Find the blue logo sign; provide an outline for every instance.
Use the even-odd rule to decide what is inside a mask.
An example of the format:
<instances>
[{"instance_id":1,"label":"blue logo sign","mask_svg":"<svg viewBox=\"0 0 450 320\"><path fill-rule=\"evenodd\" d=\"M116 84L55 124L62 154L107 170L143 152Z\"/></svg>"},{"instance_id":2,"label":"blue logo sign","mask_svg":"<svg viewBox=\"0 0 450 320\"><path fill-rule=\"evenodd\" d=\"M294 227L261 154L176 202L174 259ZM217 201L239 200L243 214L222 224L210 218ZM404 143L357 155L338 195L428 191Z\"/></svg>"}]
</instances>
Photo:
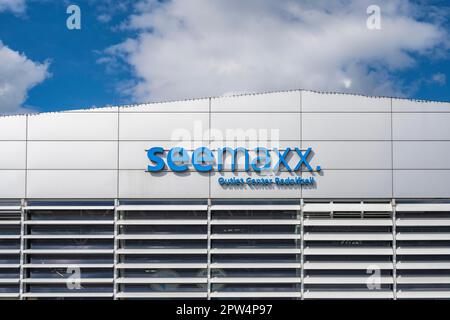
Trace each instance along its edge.
<instances>
[{"instance_id":1,"label":"blue logo sign","mask_svg":"<svg viewBox=\"0 0 450 320\"><path fill-rule=\"evenodd\" d=\"M146 151L147 156L151 163L147 168L148 172L159 172L163 170L168 166L173 172L183 172L188 171L191 165L197 172L225 171L225 166L224 162L227 154L231 155L231 172L237 172L237 157L240 152L244 157L244 171L250 171L261 172L270 170L273 171L278 171L282 168L289 172L297 172L305 169L310 172L321 172L321 167L316 165L315 170L310 162L312 155L312 147L305 150L297 148L287 148L282 152L276 148L272 150L277 156L277 161L272 161L271 156L271 150L263 147L258 147L253 150L257 156L250 162L249 150L241 147L233 149L228 147L220 148L215 152L206 147L201 147L194 150L190 156L186 149L179 147L172 148L167 152L166 161L164 159L165 151L163 147L154 147ZM288 162L291 153L297 155L298 161L294 168Z\"/></svg>"}]
</instances>

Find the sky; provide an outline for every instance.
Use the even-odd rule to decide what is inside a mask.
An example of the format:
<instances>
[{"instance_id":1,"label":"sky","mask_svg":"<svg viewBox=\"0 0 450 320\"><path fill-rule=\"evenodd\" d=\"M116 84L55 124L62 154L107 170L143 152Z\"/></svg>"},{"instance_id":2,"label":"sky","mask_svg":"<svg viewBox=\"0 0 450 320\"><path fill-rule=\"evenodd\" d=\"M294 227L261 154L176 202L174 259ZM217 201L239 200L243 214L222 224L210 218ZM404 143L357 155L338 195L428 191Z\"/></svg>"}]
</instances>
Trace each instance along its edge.
<instances>
[{"instance_id":1,"label":"sky","mask_svg":"<svg viewBox=\"0 0 450 320\"><path fill-rule=\"evenodd\" d=\"M0 114L53 111L225 95L239 93L302 89L450 101L450 1L374 0L174 0L0 0ZM69 5L77 5L81 11L78 17L67 11ZM67 23L79 18L80 29L69 29Z\"/></svg>"}]
</instances>

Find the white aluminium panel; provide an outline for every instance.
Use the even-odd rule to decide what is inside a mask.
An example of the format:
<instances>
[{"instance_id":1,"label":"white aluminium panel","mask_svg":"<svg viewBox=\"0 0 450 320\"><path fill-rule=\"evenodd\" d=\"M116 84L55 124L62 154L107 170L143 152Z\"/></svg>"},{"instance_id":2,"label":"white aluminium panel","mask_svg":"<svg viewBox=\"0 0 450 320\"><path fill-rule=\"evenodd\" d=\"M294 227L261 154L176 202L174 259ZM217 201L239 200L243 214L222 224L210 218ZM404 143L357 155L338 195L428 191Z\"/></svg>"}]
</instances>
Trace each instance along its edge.
<instances>
[{"instance_id":1,"label":"white aluminium panel","mask_svg":"<svg viewBox=\"0 0 450 320\"><path fill-rule=\"evenodd\" d=\"M128 106L120 107L120 113L153 112L177 112L175 113L184 112L209 112L209 98L204 99L186 100L181 101L177 101L154 103L150 103Z\"/></svg>"},{"instance_id":2,"label":"white aluminium panel","mask_svg":"<svg viewBox=\"0 0 450 320\"><path fill-rule=\"evenodd\" d=\"M315 155L313 160L321 165L322 169L391 169L391 142L385 141L302 141L302 145L303 149L311 147Z\"/></svg>"},{"instance_id":3,"label":"white aluminium panel","mask_svg":"<svg viewBox=\"0 0 450 320\"><path fill-rule=\"evenodd\" d=\"M63 112L59 113L48 113L36 115L30 115L28 119L28 140L117 140L118 136L117 132L118 128L118 117L117 113L97 113L93 112L79 113L68 113Z\"/></svg>"},{"instance_id":4,"label":"white aluminium panel","mask_svg":"<svg viewBox=\"0 0 450 320\"><path fill-rule=\"evenodd\" d=\"M392 108L393 112L450 112L450 103L446 102L422 101L418 100L400 99L392 99Z\"/></svg>"},{"instance_id":5,"label":"white aluminium panel","mask_svg":"<svg viewBox=\"0 0 450 320\"><path fill-rule=\"evenodd\" d=\"M11 198L21 198L25 197L25 170L0 170L0 198L6 199Z\"/></svg>"},{"instance_id":6,"label":"white aluminium panel","mask_svg":"<svg viewBox=\"0 0 450 320\"><path fill-rule=\"evenodd\" d=\"M450 198L450 170L394 170L394 197L403 198Z\"/></svg>"},{"instance_id":7,"label":"white aluminium panel","mask_svg":"<svg viewBox=\"0 0 450 320\"><path fill-rule=\"evenodd\" d=\"M115 198L117 193L117 170L28 170L27 187L27 198L66 198L70 199L79 198L95 199L104 198Z\"/></svg>"},{"instance_id":8,"label":"white aluminium panel","mask_svg":"<svg viewBox=\"0 0 450 320\"><path fill-rule=\"evenodd\" d=\"M358 95L331 93L321 93L309 91L302 91L302 112L391 112L391 98L386 98L370 97Z\"/></svg>"},{"instance_id":9,"label":"white aluminium panel","mask_svg":"<svg viewBox=\"0 0 450 320\"><path fill-rule=\"evenodd\" d=\"M117 165L118 141L28 141L28 151L27 155L28 169L117 169Z\"/></svg>"},{"instance_id":10,"label":"white aluminium panel","mask_svg":"<svg viewBox=\"0 0 450 320\"><path fill-rule=\"evenodd\" d=\"M26 157L26 141L0 141L0 170L5 169L25 169Z\"/></svg>"},{"instance_id":11,"label":"white aluminium panel","mask_svg":"<svg viewBox=\"0 0 450 320\"><path fill-rule=\"evenodd\" d=\"M211 198L234 198L238 199L243 198L297 198L301 197L301 187L296 185L285 186L271 185L250 186L245 184L245 185L236 186L236 185L223 186L219 184L218 179L222 177L228 179L235 177L244 179L251 178L257 179L262 178L270 178L275 179L275 177L286 178L290 177L293 178L297 176L295 174L287 172L282 172L275 174L263 175L253 172L242 172L238 173L230 172L214 172L211 176Z\"/></svg>"},{"instance_id":12,"label":"white aluminium panel","mask_svg":"<svg viewBox=\"0 0 450 320\"><path fill-rule=\"evenodd\" d=\"M302 139L305 140L391 140L391 114L387 113L302 113Z\"/></svg>"},{"instance_id":13,"label":"white aluminium panel","mask_svg":"<svg viewBox=\"0 0 450 320\"><path fill-rule=\"evenodd\" d=\"M26 120L27 116L24 115L20 116L0 116L0 140L26 140Z\"/></svg>"},{"instance_id":14,"label":"white aluminium panel","mask_svg":"<svg viewBox=\"0 0 450 320\"><path fill-rule=\"evenodd\" d=\"M208 130L209 128L209 117L208 113L120 113L120 139L123 140L166 140L170 141L191 140L209 140Z\"/></svg>"},{"instance_id":15,"label":"white aluminium panel","mask_svg":"<svg viewBox=\"0 0 450 320\"><path fill-rule=\"evenodd\" d=\"M450 113L393 113L393 140L450 140Z\"/></svg>"},{"instance_id":16,"label":"white aluminium panel","mask_svg":"<svg viewBox=\"0 0 450 320\"><path fill-rule=\"evenodd\" d=\"M304 186L302 192L304 198L392 198L392 174L391 170L324 170L319 174L315 173L316 183L313 187ZM307 178L311 176L311 173L304 173L302 177Z\"/></svg>"},{"instance_id":17,"label":"white aluminium panel","mask_svg":"<svg viewBox=\"0 0 450 320\"><path fill-rule=\"evenodd\" d=\"M209 175L196 172L191 172L179 173L169 172L149 173L142 170L120 170L119 175L119 198L207 198L209 195Z\"/></svg>"},{"instance_id":18,"label":"white aluminium panel","mask_svg":"<svg viewBox=\"0 0 450 320\"><path fill-rule=\"evenodd\" d=\"M393 149L394 153L394 169L450 169L450 141L394 141Z\"/></svg>"},{"instance_id":19,"label":"white aluminium panel","mask_svg":"<svg viewBox=\"0 0 450 320\"><path fill-rule=\"evenodd\" d=\"M211 111L214 112L300 112L300 91L289 91L287 92L280 92L259 94L247 95L241 95L220 97L211 99Z\"/></svg>"},{"instance_id":20,"label":"white aluminium panel","mask_svg":"<svg viewBox=\"0 0 450 320\"><path fill-rule=\"evenodd\" d=\"M211 113L211 135L214 140L226 140L254 140L265 141L273 139L278 140L300 140L300 113L243 113ZM221 132L222 138L220 136Z\"/></svg>"}]
</instances>

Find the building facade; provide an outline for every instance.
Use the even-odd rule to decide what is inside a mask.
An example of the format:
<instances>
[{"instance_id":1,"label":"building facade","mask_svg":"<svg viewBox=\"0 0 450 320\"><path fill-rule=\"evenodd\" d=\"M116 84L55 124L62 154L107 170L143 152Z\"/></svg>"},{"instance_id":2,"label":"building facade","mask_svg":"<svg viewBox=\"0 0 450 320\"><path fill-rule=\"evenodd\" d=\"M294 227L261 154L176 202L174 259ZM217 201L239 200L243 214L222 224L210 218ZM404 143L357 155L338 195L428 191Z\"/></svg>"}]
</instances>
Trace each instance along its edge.
<instances>
[{"instance_id":1,"label":"building facade","mask_svg":"<svg viewBox=\"0 0 450 320\"><path fill-rule=\"evenodd\" d=\"M379 299L450 298L450 103L443 103L295 90L291 91L28 115L0 117L0 298L11 299L166 299L249 299L257 298L284 299L375 298Z\"/></svg>"}]
</instances>

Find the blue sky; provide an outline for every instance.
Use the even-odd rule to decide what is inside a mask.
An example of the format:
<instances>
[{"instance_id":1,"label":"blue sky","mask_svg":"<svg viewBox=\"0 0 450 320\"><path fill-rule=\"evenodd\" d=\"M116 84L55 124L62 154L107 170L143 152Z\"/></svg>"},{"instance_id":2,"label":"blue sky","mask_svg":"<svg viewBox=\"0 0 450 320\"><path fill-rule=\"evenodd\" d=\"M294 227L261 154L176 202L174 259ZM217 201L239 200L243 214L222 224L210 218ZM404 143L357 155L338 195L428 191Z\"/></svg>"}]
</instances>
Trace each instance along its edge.
<instances>
[{"instance_id":1,"label":"blue sky","mask_svg":"<svg viewBox=\"0 0 450 320\"><path fill-rule=\"evenodd\" d=\"M169 1L144 0L140 1L84 0L73 1L49 0L0 0L0 113L12 113L34 111L52 111L97 106L177 99L234 93L301 88L450 101L450 61L449 57L450 5L448 1L377 1L381 12L381 29L368 31L366 24L368 16L366 9L373 1L340 0L329 5L327 1L262 0L236 1L175 0ZM72 3L81 8L81 30L68 30L66 26L66 9Z\"/></svg>"}]
</instances>

